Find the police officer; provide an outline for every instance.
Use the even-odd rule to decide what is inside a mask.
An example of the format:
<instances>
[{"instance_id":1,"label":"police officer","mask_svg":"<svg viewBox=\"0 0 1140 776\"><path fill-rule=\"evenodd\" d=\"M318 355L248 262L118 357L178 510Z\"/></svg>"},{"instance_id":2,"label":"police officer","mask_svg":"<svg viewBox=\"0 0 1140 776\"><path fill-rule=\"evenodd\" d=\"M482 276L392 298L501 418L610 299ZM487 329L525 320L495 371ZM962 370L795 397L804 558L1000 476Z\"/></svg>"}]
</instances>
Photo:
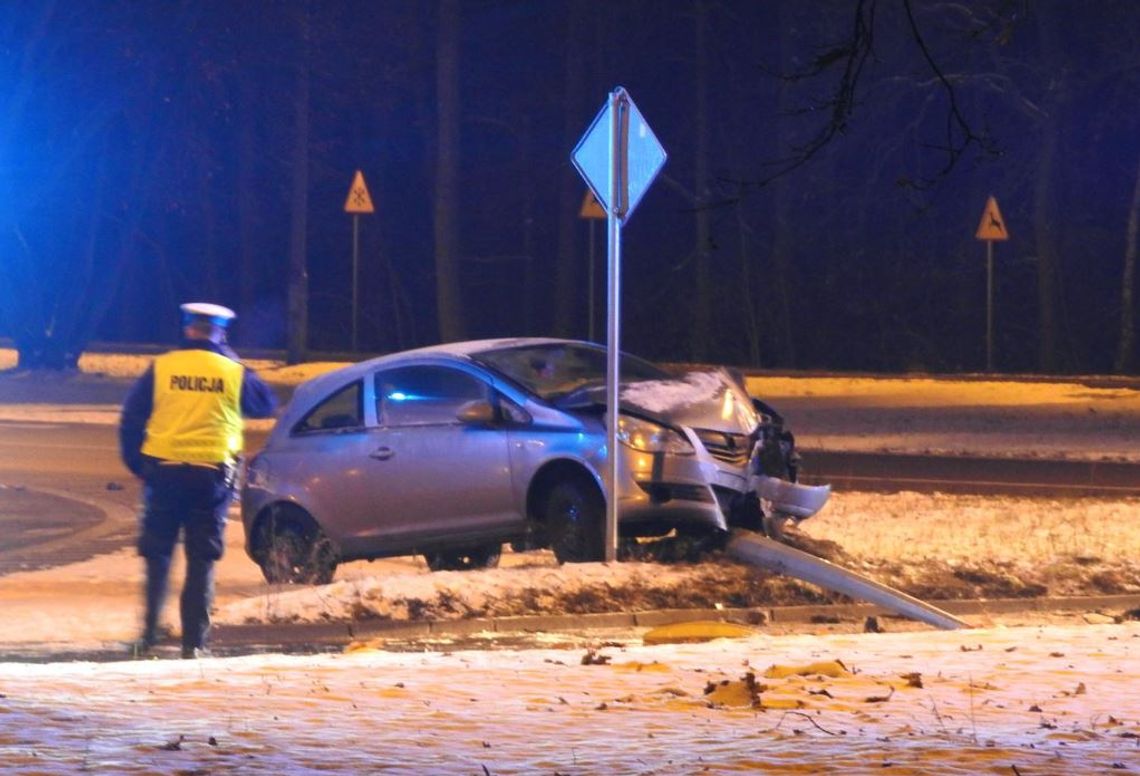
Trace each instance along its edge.
<instances>
[{"instance_id":1,"label":"police officer","mask_svg":"<svg viewBox=\"0 0 1140 776\"><path fill-rule=\"evenodd\" d=\"M242 417L263 418L273 416L277 401L267 384L250 369L244 366L226 343L226 329L236 314L226 307L209 303L182 304L182 346L158 357L131 389L121 410L120 449L124 465L144 482L144 505L138 549L146 564L145 611L143 635L131 647L138 655L151 649L159 640L158 621L166 595L171 560L178 535L182 533L187 572L180 599L182 658L193 658L205 655L214 583L214 563L223 555L225 516L233 494L243 441Z\"/></svg>"}]
</instances>

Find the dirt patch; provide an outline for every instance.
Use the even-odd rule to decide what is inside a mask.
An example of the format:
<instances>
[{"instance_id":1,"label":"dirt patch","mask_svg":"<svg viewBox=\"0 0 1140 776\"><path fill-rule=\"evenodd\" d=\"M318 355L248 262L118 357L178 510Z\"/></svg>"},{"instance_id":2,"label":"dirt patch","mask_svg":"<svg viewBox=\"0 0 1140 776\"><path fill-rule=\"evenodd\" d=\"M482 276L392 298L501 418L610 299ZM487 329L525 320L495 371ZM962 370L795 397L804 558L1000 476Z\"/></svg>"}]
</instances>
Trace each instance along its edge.
<instances>
[{"instance_id":1,"label":"dirt patch","mask_svg":"<svg viewBox=\"0 0 1140 776\"><path fill-rule=\"evenodd\" d=\"M772 574L719 553L711 553L698 563L662 562L672 583L657 583L651 575L617 585L600 582L581 583L561 589L544 585L507 588L498 595L486 595L474 600L441 589L435 595L395 599L382 608L362 598L352 609L352 619L441 620L486 617L504 617L543 614L582 614L682 609L757 608L780 606L851 603L848 597L793 578ZM878 581L933 603L946 600L1032 598L1055 596L1086 596L1140 592L1140 571L1135 564L1083 564L1072 558L1060 558L1041 567L1020 568L1008 563L981 561L965 565L952 565L945 562L904 563L860 558L824 544L832 558L843 557L849 566ZM483 572L466 572L476 577Z\"/></svg>"}]
</instances>

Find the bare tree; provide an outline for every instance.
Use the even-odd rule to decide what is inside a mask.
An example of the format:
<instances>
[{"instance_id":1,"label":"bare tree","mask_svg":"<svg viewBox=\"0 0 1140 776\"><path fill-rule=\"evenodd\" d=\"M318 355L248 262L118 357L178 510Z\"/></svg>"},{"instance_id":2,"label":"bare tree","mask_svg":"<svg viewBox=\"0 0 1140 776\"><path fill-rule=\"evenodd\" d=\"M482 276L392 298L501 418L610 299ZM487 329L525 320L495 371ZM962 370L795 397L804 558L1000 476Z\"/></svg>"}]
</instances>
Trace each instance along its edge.
<instances>
[{"instance_id":1,"label":"bare tree","mask_svg":"<svg viewBox=\"0 0 1140 776\"><path fill-rule=\"evenodd\" d=\"M579 225L579 205L585 190L578 174L567 164L560 173L558 183L558 196L557 250L555 272L557 280L553 329L558 335L569 336L573 334L576 321L575 312L580 306L580 278L581 252L577 250ZM584 47L583 34L585 7L579 3L569 3L566 12L566 33L563 58L563 132L568 141L582 132L582 119L584 68L582 53ZM589 295L595 289L587 289Z\"/></svg>"},{"instance_id":2,"label":"bare tree","mask_svg":"<svg viewBox=\"0 0 1140 776\"><path fill-rule=\"evenodd\" d=\"M311 33L310 10L306 1L297 10L296 24L302 50L296 73L296 90L294 98L295 127L293 141L289 260L287 360L291 363L299 363L305 359L308 346L308 283L307 250L309 175Z\"/></svg>"},{"instance_id":3,"label":"bare tree","mask_svg":"<svg viewBox=\"0 0 1140 776\"><path fill-rule=\"evenodd\" d=\"M708 22L705 0L694 0L695 99L693 108L695 117L694 190L700 202L709 203L711 179L709 172L708 79ZM690 357L696 361L706 360L709 355L709 342L711 334L711 311L714 304L711 277L711 215L707 207L697 207L695 214L696 222L694 251L695 291L692 328L690 334Z\"/></svg>"},{"instance_id":4,"label":"bare tree","mask_svg":"<svg viewBox=\"0 0 1140 776\"><path fill-rule=\"evenodd\" d=\"M0 31L5 49L16 53L8 66L13 91L0 124L0 149L17 149L23 158L0 159L0 166L16 173L3 178L19 189L5 192L4 201L11 204L0 217L0 319L15 340L20 367L73 369L119 289L140 238L141 209L135 201L155 184L154 170L165 140L148 133L138 134L129 103L150 103L155 97L149 75L154 64L126 21L132 8L111 5L104 14L93 17L78 9L48 2L23 6L6 15ZM121 47L100 47L99 41L123 40ZM176 24L186 22L184 6L173 15ZM149 121L163 126L163 117L148 116Z\"/></svg>"},{"instance_id":5,"label":"bare tree","mask_svg":"<svg viewBox=\"0 0 1140 776\"><path fill-rule=\"evenodd\" d=\"M1114 365L1115 371L1122 373L1131 371L1135 362L1134 348L1135 344L1135 317L1134 313L1135 297L1135 279L1138 243L1140 239L1140 165L1138 165L1135 182L1128 214L1126 240L1121 283L1121 310L1118 348Z\"/></svg>"},{"instance_id":6,"label":"bare tree","mask_svg":"<svg viewBox=\"0 0 1140 776\"><path fill-rule=\"evenodd\" d=\"M437 312L441 341L461 340L464 335L462 300L460 292L459 263L456 255L458 154L459 134L459 45L460 9L458 0L440 0L437 41L436 101L437 113L437 157L434 202L434 228Z\"/></svg>"}]
</instances>

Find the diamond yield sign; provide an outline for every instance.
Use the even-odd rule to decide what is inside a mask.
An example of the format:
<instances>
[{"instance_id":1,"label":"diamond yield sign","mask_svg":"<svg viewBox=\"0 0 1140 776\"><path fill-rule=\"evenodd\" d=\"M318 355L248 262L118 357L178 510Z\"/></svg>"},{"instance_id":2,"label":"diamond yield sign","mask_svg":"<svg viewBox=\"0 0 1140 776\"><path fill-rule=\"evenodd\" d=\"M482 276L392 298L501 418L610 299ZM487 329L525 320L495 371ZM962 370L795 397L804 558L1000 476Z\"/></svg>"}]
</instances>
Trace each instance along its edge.
<instances>
[{"instance_id":1,"label":"diamond yield sign","mask_svg":"<svg viewBox=\"0 0 1140 776\"><path fill-rule=\"evenodd\" d=\"M977 239L985 241L1004 241L1010 238L1003 218L998 207L996 199L991 195L988 199L982 217L975 235Z\"/></svg>"},{"instance_id":2,"label":"diamond yield sign","mask_svg":"<svg viewBox=\"0 0 1140 776\"><path fill-rule=\"evenodd\" d=\"M665 162L666 154L653 132L625 90L619 87L605 103L572 153L572 161L593 192L598 201L607 212L612 212L624 222L633 211ZM617 202L611 202L611 170L616 170L618 177ZM617 118L617 138L613 137L611 122Z\"/></svg>"},{"instance_id":3,"label":"diamond yield sign","mask_svg":"<svg viewBox=\"0 0 1140 776\"><path fill-rule=\"evenodd\" d=\"M344 206L344 212L352 214L369 214L374 213L374 207L361 171L357 169Z\"/></svg>"}]
</instances>

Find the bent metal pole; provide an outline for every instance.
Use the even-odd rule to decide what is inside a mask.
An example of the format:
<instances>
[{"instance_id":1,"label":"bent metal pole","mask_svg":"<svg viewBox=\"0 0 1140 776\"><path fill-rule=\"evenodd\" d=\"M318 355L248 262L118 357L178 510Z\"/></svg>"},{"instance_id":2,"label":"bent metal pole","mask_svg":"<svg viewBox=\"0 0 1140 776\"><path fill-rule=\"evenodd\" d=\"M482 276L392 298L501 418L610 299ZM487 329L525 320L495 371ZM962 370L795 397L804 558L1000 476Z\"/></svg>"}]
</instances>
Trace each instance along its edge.
<instances>
[{"instance_id":1,"label":"bent metal pole","mask_svg":"<svg viewBox=\"0 0 1140 776\"><path fill-rule=\"evenodd\" d=\"M903 592L757 533L738 529L733 531L725 551L736 559L833 590L877 605L899 614L944 630L968 628L969 624L950 613Z\"/></svg>"}]
</instances>

